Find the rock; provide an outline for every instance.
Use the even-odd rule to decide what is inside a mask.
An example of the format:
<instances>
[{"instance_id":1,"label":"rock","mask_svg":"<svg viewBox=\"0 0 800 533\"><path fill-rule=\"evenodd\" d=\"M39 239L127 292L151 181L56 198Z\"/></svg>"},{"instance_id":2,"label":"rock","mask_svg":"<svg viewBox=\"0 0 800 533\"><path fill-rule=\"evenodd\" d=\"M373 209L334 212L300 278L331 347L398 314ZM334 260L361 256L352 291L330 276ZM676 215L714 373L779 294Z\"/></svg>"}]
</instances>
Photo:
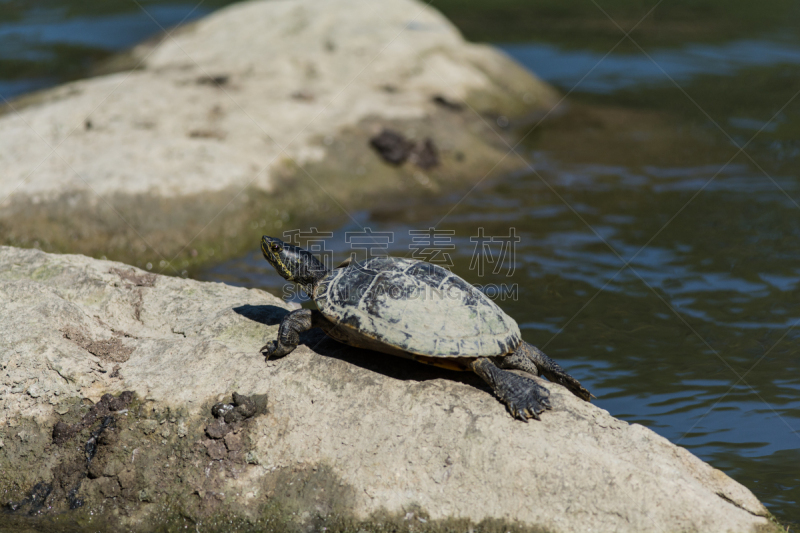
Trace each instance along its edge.
<instances>
[{"instance_id":1,"label":"rock","mask_svg":"<svg viewBox=\"0 0 800 533\"><path fill-rule=\"evenodd\" d=\"M66 423L62 421L58 421L54 426L52 434L52 439L53 443L60 445L72 438L76 431L73 427Z\"/></svg>"},{"instance_id":2,"label":"rock","mask_svg":"<svg viewBox=\"0 0 800 533\"><path fill-rule=\"evenodd\" d=\"M433 141L429 137L420 142L413 142L400 133L389 129L384 129L381 133L370 139L370 144L385 161L394 165L402 165L406 160L410 159L419 167L426 170L436 167L439 163L438 151Z\"/></svg>"},{"instance_id":3,"label":"rock","mask_svg":"<svg viewBox=\"0 0 800 533\"><path fill-rule=\"evenodd\" d=\"M133 398L133 393L130 391L124 391L117 397L112 397L108 402L108 409L113 412L122 410L126 408Z\"/></svg>"},{"instance_id":4,"label":"rock","mask_svg":"<svg viewBox=\"0 0 800 533\"><path fill-rule=\"evenodd\" d=\"M230 452L240 451L242 448L242 438L240 434L230 433L225 436L224 440L226 448Z\"/></svg>"},{"instance_id":5,"label":"rock","mask_svg":"<svg viewBox=\"0 0 800 533\"><path fill-rule=\"evenodd\" d=\"M395 165L399 165L405 162L413 149L414 143L405 138L401 133L388 129L384 129L380 134L370 139L370 143L383 159L389 163Z\"/></svg>"},{"instance_id":6,"label":"rock","mask_svg":"<svg viewBox=\"0 0 800 533\"><path fill-rule=\"evenodd\" d=\"M233 402L236 407L234 410L238 412L241 416L244 419L252 417L256 412L256 405L254 401L247 396L234 392L232 396Z\"/></svg>"},{"instance_id":7,"label":"rock","mask_svg":"<svg viewBox=\"0 0 800 533\"><path fill-rule=\"evenodd\" d=\"M300 309L303 307L302 306L299 302L289 301L284 302L284 303L287 309L292 310Z\"/></svg>"},{"instance_id":8,"label":"rock","mask_svg":"<svg viewBox=\"0 0 800 533\"><path fill-rule=\"evenodd\" d=\"M168 502L181 501L180 518L202 523L220 516L275 520L309 508L308 529L321 517L349 521L352 530L372 530L375 521L399 521L413 508L416 530L466 529L487 519L501 527L567 532L591 529L596 532L687 531L720 532L778 531L764 507L747 488L646 428L614 419L604 410L579 400L559 385L548 383L553 407L539 422L521 423L512 419L495 397L442 369L343 347L318 336L304 336L300 347L291 355L265 364L258 352L265 339L275 335L286 308L282 301L262 291L160 276L139 294L120 279L119 270L142 276L143 272L107 261L0 246L0 363L6 370L0 377L0 389L22 381L47 384L66 380L75 386L62 394L67 402L90 397L83 409L112 404L124 389L136 393L126 414L96 415L87 430L95 432L106 416L115 416L116 443L99 446L96 480L88 480L83 506L125 530L148 531L167 518ZM53 512L69 512L69 488L80 479L86 461L76 435L57 450L76 465L69 477L53 474L59 463L50 452L59 416L45 399L11 394L0 412L0 427L13 426L27 437L0 448L0 491L8 501L23 502L39 481L62 480L46 503ZM98 358L60 332L66 326L98 339L110 331L126 331L133 349L119 380L99 371ZM222 421L211 416L211 406L235 392L240 407L269 392L269 410L262 408L217 440L204 437L204 427ZM159 425L146 417L185 421L187 437L158 445L139 428Z\"/></svg>"},{"instance_id":9,"label":"rock","mask_svg":"<svg viewBox=\"0 0 800 533\"><path fill-rule=\"evenodd\" d=\"M177 434L179 438L183 438L187 435L188 431L185 420L178 420Z\"/></svg>"},{"instance_id":10,"label":"rock","mask_svg":"<svg viewBox=\"0 0 800 533\"><path fill-rule=\"evenodd\" d=\"M129 468L122 471L118 474L118 481L120 485L123 489L130 489L134 487L136 479L135 470L131 468Z\"/></svg>"},{"instance_id":11,"label":"rock","mask_svg":"<svg viewBox=\"0 0 800 533\"><path fill-rule=\"evenodd\" d=\"M245 459L248 464L260 464L258 456L255 452L251 451L249 451L246 455ZM2 444L1 440L0 444Z\"/></svg>"},{"instance_id":12,"label":"rock","mask_svg":"<svg viewBox=\"0 0 800 533\"><path fill-rule=\"evenodd\" d=\"M99 436L98 443L105 446L112 446L116 445L119 439L119 435L118 431L114 428L108 428Z\"/></svg>"},{"instance_id":13,"label":"rock","mask_svg":"<svg viewBox=\"0 0 800 533\"><path fill-rule=\"evenodd\" d=\"M214 460L219 460L225 458L227 455L227 449L223 440L207 440L204 444L207 449L207 453L210 458Z\"/></svg>"},{"instance_id":14,"label":"rock","mask_svg":"<svg viewBox=\"0 0 800 533\"><path fill-rule=\"evenodd\" d=\"M158 427L158 422L154 420L145 420L141 425L142 430L145 435L149 435L153 433Z\"/></svg>"},{"instance_id":15,"label":"rock","mask_svg":"<svg viewBox=\"0 0 800 533\"><path fill-rule=\"evenodd\" d=\"M234 410L235 406L232 404L228 404L220 402L214 405L211 410L212 414L215 418L224 418L226 414Z\"/></svg>"},{"instance_id":16,"label":"rock","mask_svg":"<svg viewBox=\"0 0 800 533\"><path fill-rule=\"evenodd\" d=\"M99 488L100 493L107 498L114 498L120 495L120 486L116 478L104 477L96 480L94 482Z\"/></svg>"},{"instance_id":17,"label":"rock","mask_svg":"<svg viewBox=\"0 0 800 533\"><path fill-rule=\"evenodd\" d=\"M495 48L465 42L455 27L429 5L417 0L385 0L378 5L368 0L299 0L238 2L167 35L137 47L127 54L129 70L81 80L21 98L0 110L0 142L6 155L0 175L0 243L106 256L176 274L189 265L240 252L260 235L253 225L273 231L314 205L350 210L375 206L378 196L394 202L399 195L410 198L459 187L465 189L488 173L509 172L525 165L518 157L504 157L516 141L501 142L503 133L491 126L500 115L519 123L541 118L559 100L556 92ZM388 127L410 143L393 166L372 150L368 141ZM86 337L86 345L120 363L127 357L128 337ZM419 157L408 157L415 145ZM424 170L426 180L414 178Z\"/></svg>"},{"instance_id":18,"label":"rock","mask_svg":"<svg viewBox=\"0 0 800 533\"><path fill-rule=\"evenodd\" d=\"M106 464L103 470L103 475L108 477L112 477L117 476L123 471L124 466L121 461L115 458L111 458L105 462Z\"/></svg>"},{"instance_id":19,"label":"rock","mask_svg":"<svg viewBox=\"0 0 800 533\"><path fill-rule=\"evenodd\" d=\"M94 479L102 477L106 464L101 455L100 457L96 457L89 463L88 468L88 476L90 479Z\"/></svg>"},{"instance_id":20,"label":"rock","mask_svg":"<svg viewBox=\"0 0 800 533\"><path fill-rule=\"evenodd\" d=\"M221 439L231 431L232 431L232 425L226 424L224 420L219 419L215 419L213 422L209 423L205 430L205 432L209 438L214 439Z\"/></svg>"},{"instance_id":21,"label":"rock","mask_svg":"<svg viewBox=\"0 0 800 533\"><path fill-rule=\"evenodd\" d=\"M423 142L417 144L410 155L415 164L419 167L426 170L436 167L439 163L439 158L438 151L433 140L427 137Z\"/></svg>"},{"instance_id":22,"label":"rock","mask_svg":"<svg viewBox=\"0 0 800 533\"><path fill-rule=\"evenodd\" d=\"M242 421L255 415L257 410L255 402L246 396L233 392L233 404L234 408L224 413L224 420L226 424L234 424Z\"/></svg>"},{"instance_id":23,"label":"rock","mask_svg":"<svg viewBox=\"0 0 800 533\"><path fill-rule=\"evenodd\" d=\"M244 416L236 409L227 413L224 418L224 422L227 424L232 425L243 420L244 420Z\"/></svg>"}]
</instances>

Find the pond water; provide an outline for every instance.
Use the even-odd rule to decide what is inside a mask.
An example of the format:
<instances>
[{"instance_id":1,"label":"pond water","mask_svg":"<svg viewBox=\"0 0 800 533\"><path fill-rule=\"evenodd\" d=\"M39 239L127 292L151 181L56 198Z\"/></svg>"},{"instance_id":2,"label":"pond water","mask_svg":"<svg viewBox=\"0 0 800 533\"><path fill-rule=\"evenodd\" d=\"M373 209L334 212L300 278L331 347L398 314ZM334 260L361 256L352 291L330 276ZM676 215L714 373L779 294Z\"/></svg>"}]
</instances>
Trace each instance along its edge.
<instances>
[{"instance_id":1,"label":"pond water","mask_svg":"<svg viewBox=\"0 0 800 533\"><path fill-rule=\"evenodd\" d=\"M333 234L324 243L336 259L344 259L369 227L371 242L384 244L389 253L447 263L467 281L481 284L520 325L525 338L553 356L597 396L596 403L616 417L644 425L684 447L749 487L782 522L800 524L800 213L800 43L797 10L783 1L763 10L737 2L705 1L696 13L686 1L655 7L660 30L647 20L629 41L596 5L547 1L528 19L518 13L531 7L508 2L435 2L473 37L500 43L507 52L570 96L558 119L521 130L525 138L509 155L530 162L529 170L413 205L351 214L347 225L332 227L321 219L316 228ZM5 98L82 75L99 60L181 20L195 18L226 2L187 4L154 1L140 2L149 15L130 0L90 3L61 0L30 2L0 0L0 92ZM284 283L260 256L254 243L253 253L202 272L200 278L284 293ZM608 2L612 19L619 14L626 32L648 12L613 11L619 2Z\"/></svg>"}]
</instances>

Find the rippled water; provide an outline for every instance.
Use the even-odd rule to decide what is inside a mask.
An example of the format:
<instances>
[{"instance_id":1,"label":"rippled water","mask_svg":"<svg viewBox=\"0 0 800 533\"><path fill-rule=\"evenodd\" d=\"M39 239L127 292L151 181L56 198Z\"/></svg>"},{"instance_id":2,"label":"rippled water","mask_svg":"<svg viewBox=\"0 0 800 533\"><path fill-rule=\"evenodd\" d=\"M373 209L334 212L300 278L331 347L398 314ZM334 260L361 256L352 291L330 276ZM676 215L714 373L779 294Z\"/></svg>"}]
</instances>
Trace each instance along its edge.
<instances>
[{"instance_id":1,"label":"rippled water","mask_svg":"<svg viewBox=\"0 0 800 533\"><path fill-rule=\"evenodd\" d=\"M100 61L135 45L144 39L181 23L188 22L207 14L215 8L232 2L223 0L205 0L201 2L170 2L147 0L105 0L101 2L88 2L72 0L0 0L0 97L6 99L83 76Z\"/></svg>"},{"instance_id":2,"label":"rippled water","mask_svg":"<svg viewBox=\"0 0 800 533\"><path fill-rule=\"evenodd\" d=\"M569 95L569 108L558 120L540 125L511 156L530 160L534 169L419 204L352 214L352 223L334 228L322 217L316 227L334 234L327 244L338 259L349 252L345 234L368 228L394 235L388 249L396 255L414 255L412 230L451 230L434 245L448 245L453 270L471 282L509 289L499 304L519 322L525 338L543 348L593 391L599 405L624 420L641 423L693 452L749 487L783 521L800 523L800 360L797 346L800 305L800 96L800 43L796 12L789 2L773 1L768 9L742 2L664 2L655 13L660 21L633 35L644 44L646 55L628 40L617 47L621 34L594 6L549 0L516 7L508 3L436 1L473 34L497 41L510 34L522 42L502 46L508 52ZM186 18L192 19L226 2L182 3L146 1L110 0L100 3L53 0L30 2L0 0L0 95L7 97L83 75L99 60ZM260 256L254 243L254 253L205 271L201 278L282 292L283 282ZM513 255L500 262L500 242L489 247L501 269L487 262L482 276L473 261L480 227L486 236L518 235ZM514 16L524 9L542 9L541 17Z\"/></svg>"}]
</instances>

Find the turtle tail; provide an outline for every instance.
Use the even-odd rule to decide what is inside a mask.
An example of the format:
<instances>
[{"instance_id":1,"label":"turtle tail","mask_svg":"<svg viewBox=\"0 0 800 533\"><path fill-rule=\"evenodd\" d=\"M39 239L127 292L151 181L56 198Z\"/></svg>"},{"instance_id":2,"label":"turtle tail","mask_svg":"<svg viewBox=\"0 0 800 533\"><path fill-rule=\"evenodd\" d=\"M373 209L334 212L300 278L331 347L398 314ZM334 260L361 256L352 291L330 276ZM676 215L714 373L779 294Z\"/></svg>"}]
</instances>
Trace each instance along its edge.
<instances>
[{"instance_id":1,"label":"turtle tail","mask_svg":"<svg viewBox=\"0 0 800 533\"><path fill-rule=\"evenodd\" d=\"M569 374L553 360L536 347L528 343L523 341L515 352L515 355L522 355L528 360L533 362L538 370L539 375L542 375L552 382L557 383L565 387L578 397L586 401L590 401L593 396L580 382Z\"/></svg>"}]
</instances>

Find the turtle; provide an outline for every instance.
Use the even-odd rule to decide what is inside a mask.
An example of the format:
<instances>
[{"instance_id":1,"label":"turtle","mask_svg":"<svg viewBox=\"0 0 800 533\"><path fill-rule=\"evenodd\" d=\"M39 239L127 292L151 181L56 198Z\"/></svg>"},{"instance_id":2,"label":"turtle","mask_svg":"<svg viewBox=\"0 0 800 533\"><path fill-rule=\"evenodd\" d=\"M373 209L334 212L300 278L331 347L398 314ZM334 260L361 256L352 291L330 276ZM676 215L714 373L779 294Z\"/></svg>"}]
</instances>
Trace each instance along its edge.
<instances>
[{"instance_id":1,"label":"turtle","mask_svg":"<svg viewBox=\"0 0 800 533\"><path fill-rule=\"evenodd\" d=\"M328 269L311 252L273 237L263 236L260 244L264 257L284 279L297 283L316 305L317 309L299 308L288 313L280 323L277 339L266 344L260 351L267 359L285 356L295 350L300 341L300 334L315 327L321 328L327 336L347 345L412 359L424 363L455 370L474 372L485 381L515 419L526 421L530 418L540 420L540 415L551 406L549 390L527 374L544 377L565 387L581 399L590 401L592 394L539 349L523 340L517 323L481 291L444 267L421 260L388 256L373 257L361 262L349 259L334 269Z\"/></svg>"}]
</instances>

